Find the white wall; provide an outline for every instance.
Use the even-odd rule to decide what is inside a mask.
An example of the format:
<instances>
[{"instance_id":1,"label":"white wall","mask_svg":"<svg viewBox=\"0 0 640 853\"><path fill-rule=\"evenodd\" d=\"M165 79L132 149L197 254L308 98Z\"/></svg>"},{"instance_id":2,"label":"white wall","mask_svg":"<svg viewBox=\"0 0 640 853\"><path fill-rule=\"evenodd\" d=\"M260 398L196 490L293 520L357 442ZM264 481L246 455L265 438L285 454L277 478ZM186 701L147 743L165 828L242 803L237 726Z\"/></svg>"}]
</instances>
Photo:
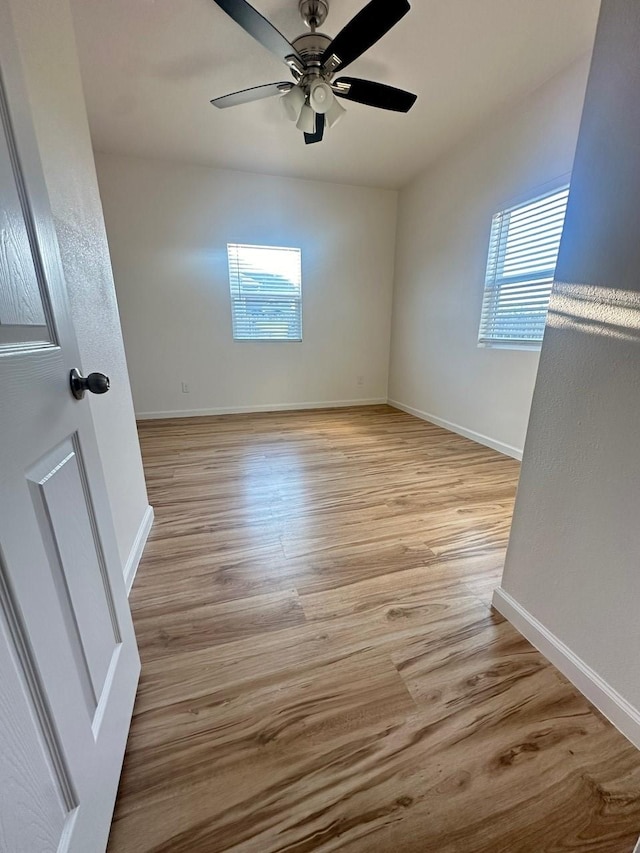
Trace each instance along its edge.
<instances>
[{"instance_id":1,"label":"white wall","mask_svg":"<svg viewBox=\"0 0 640 853\"><path fill-rule=\"evenodd\" d=\"M103 397L88 395L114 521L120 556L125 568L148 505L113 282L77 58L71 14L66 0L10 0L44 172L57 232L84 373L98 370L108 374L112 382L111 391Z\"/></svg>"},{"instance_id":2,"label":"white wall","mask_svg":"<svg viewBox=\"0 0 640 853\"><path fill-rule=\"evenodd\" d=\"M397 192L255 175L161 161L97 154L97 165L136 410L139 415L266 408L355 401L386 400ZM226 242L289 246L302 248L303 300L303 343L234 342L232 337ZM189 395L181 392L181 381L189 382Z\"/></svg>"},{"instance_id":3,"label":"white wall","mask_svg":"<svg viewBox=\"0 0 640 853\"><path fill-rule=\"evenodd\" d=\"M519 609L525 634L535 617L551 640L550 656L564 643L559 666L571 657L586 674L587 684L601 686L601 704L608 713L623 713L618 721L640 746L640 680L637 669L640 646L640 272L640 98L640 4L635 0L603 0L557 271L559 283L552 296L528 432L510 542L502 586ZM496 604L503 610L504 598L498 597Z\"/></svg>"},{"instance_id":4,"label":"white wall","mask_svg":"<svg viewBox=\"0 0 640 853\"><path fill-rule=\"evenodd\" d=\"M522 451L539 354L531 351L477 348L477 339L492 214L537 192L540 187L571 171L589 61L585 58L488 122L401 191L399 201L389 394L390 399L443 422L515 456Z\"/></svg>"}]
</instances>

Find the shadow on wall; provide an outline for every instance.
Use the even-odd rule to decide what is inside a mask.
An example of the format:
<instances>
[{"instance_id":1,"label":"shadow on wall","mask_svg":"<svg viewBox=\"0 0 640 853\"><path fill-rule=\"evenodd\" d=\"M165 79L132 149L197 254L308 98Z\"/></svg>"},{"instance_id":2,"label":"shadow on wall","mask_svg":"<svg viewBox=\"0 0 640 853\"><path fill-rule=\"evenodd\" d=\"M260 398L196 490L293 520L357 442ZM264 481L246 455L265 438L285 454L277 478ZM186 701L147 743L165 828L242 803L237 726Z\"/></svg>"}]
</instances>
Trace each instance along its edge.
<instances>
[{"instance_id":1,"label":"shadow on wall","mask_svg":"<svg viewBox=\"0 0 640 853\"><path fill-rule=\"evenodd\" d=\"M624 341L640 341L640 292L590 285L555 282L546 324L552 328L578 331Z\"/></svg>"}]
</instances>

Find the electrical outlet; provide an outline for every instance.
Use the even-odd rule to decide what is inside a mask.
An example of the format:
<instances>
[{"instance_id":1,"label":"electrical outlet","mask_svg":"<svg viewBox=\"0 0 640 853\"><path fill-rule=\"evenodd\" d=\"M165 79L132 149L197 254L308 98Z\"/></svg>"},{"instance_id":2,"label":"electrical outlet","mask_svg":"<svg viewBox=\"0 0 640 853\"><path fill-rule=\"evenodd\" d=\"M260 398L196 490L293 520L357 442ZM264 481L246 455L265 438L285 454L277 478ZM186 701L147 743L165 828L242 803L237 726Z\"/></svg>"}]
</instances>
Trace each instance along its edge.
<instances>
[{"instance_id":1,"label":"electrical outlet","mask_svg":"<svg viewBox=\"0 0 640 853\"><path fill-rule=\"evenodd\" d=\"M183 382L182 381L181 386L182 393L186 393L185 394L190 392L189 384L187 382Z\"/></svg>"},{"instance_id":2,"label":"electrical outlet","mask_svg":"<svg viewBox=\"0 0 640 853\"><path fill-rule=\"evenodd\" d=\"M360 375L358 376L357 377L357 384L358 386L362 386L364 383L364 376Z\"/></svg>"}]
</instances>

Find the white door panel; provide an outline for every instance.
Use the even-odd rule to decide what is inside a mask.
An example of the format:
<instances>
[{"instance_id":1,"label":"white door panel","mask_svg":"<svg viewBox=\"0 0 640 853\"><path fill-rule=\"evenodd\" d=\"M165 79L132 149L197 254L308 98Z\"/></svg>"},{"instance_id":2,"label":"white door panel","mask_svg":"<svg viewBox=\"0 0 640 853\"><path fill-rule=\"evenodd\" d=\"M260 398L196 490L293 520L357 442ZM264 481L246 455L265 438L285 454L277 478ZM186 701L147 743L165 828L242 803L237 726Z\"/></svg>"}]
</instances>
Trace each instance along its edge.
<instances>
[{"instance_id":1,"label":"white door panel","mask_svg":"<svg viewBox=\"0 0 640 853\"><path fill-rule=\"evenodd\" d=\"M2 577L0 581L0 696L0 750L2 770L0 774L3 783L2 800L7 802L7 807L3 807L0 822L0 850L4 852L40 849L43 853L56 852L70 825L76 803L55 737L47 724L48 711L31 657L24 645L25 638L3 581L6 576L1 563Z\"/></svg>"},{"instance_id":2,"label":"white door panel","mask_svg":"<svg viewBox=\"0 0 640 853\"><path fill-rule=\"evenodd\" d=\"M51 452L27 473L42 539L48 552L48 564L54 579L60 605L66 624L67 633L92 719L92 723L120 637L107 571L99 542L96 537L96 523L87 484L86 472L80 456L79 440L76 434Z\"/></svg>"},{"instance_id":3,"label":"white door panel","mask_svg":"<svg viewBox=\"0 0 640 853\"><path fill-rule=\"evenodd\" d=\"M0 807L0 852L10 853L98 853L105 848L139 672L139 662L89 405L72 397L68 380L72 367L81 367L67 301L59 254L6 1L0 0ZM109 365L87 365L107 372Z\"/></svg>"},{"instance_id":4,"label":"white door panel","mask_svg":"<svg viewBox=\"0 0 640 853\"><path fill-rule=\"evenodd\" d=\"M4 282L0 294L0 344L4 343L2 327L23 327L21 334L26 335L28 340L33 339L33 326L37 329L40 337L47 341L46 321L36 273L29 245L29 238L14 175L7 136L3 133L0 137L0 196L2 203L0 210L0 276Z\"/></svg>"}]
</instances>

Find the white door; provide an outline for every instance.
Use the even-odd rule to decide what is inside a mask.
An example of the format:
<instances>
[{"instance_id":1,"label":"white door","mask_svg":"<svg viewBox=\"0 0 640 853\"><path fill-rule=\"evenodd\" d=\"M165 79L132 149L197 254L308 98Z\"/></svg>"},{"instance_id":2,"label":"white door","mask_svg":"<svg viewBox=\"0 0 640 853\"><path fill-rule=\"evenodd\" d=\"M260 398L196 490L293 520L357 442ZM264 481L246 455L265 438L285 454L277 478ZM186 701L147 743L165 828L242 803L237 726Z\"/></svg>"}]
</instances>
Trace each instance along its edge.
<instances>
[{"instance_id":1,"label":"white door","mask_svg":"<svg viewBox=\"0 0 640 853\"><path fill-rule=\"evenodd\" d=\"M88 402L70 394L69 373L80 363L67 303L62 270L6 1L0 0L0 852L5 853L92 853L105 849L139 673L139 661ZM88 365L107 372L109 365Z\"/></svg>"}]
</instances>

